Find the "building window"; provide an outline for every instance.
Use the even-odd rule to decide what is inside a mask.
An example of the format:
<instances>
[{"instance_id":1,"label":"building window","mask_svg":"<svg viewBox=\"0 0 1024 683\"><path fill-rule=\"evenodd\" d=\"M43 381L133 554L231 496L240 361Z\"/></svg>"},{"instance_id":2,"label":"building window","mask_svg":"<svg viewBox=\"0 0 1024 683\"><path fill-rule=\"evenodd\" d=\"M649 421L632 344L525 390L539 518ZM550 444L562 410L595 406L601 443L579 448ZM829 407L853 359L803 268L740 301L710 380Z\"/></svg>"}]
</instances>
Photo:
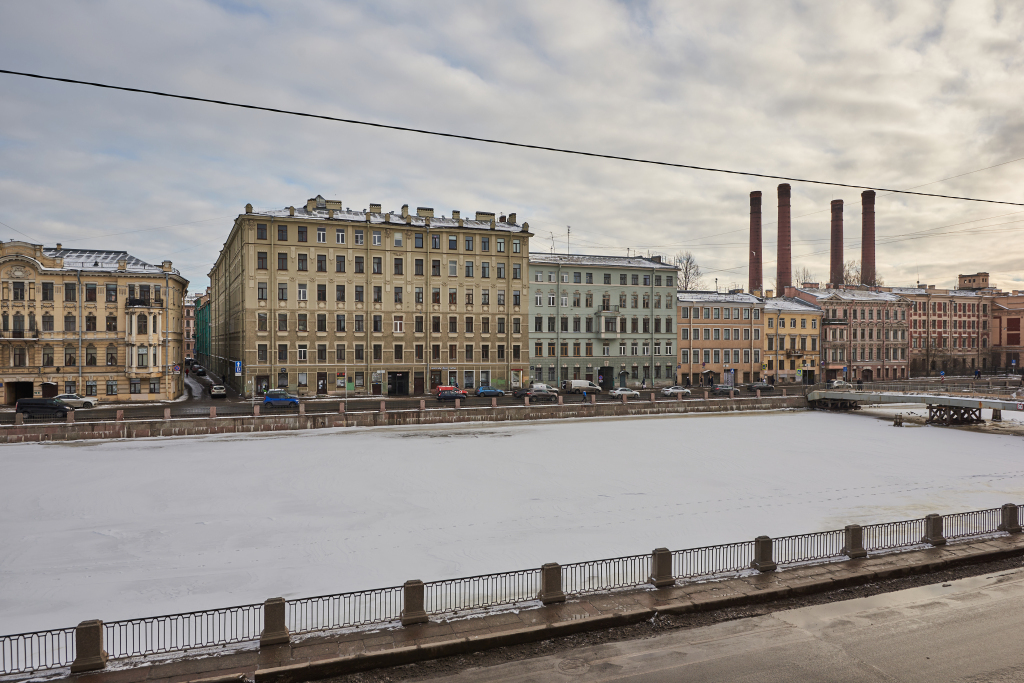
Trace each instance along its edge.
<instances>
[{"instance_id":1,"label":"building window","mask_svg":"<svg viewBox=\"0 0 1024 683\"><path fill-rule=\"evenodd\" d=\"M267 224L257 224L256 229L256 239L263 240L267 240Z\"/></svg>"},{"instance_id":2,"label":"building window","mask_svg":"<svg viewBox=\"0 0 1024 683\"><path fill-rule=\"evenodd\" d=\"M307 301L307 285L304 283L302 283L297 285L297 301Z\"/></svg>"},{"instance_id":3,"label":"building window","mask_svg":"<svg viewBox=\"0 0 1024 683\"><path fill-rule=\"evenodd\" d=\"M118 384L117 380L107 380L106 385L106 395L118 395Z\"/></svg>"},{"instance_id":4,"label":"building window","mask_svg":"<svg viewBox=\"0 0 1024 683\"><path fill-rule=\"evenodd\" d=\"M288 257L286 253L278 253L278 261L277 270L288 270L287 260L288 262Z\"/></svg>"},{"instance_id":5,"label":"building window","mask_svg":"<svg viewBox=\"0 0 1024 683\"><path fill-rule=\"evenodd\" d=\"M267 300L267 282L258 282L257 285L257 295L258 300Z\"/></svg>"},{"instance_id":6,"label":"building window","mask_svg":"<svg viewBox=\"0 0 1024 683\"><path fill-rule=\"evenodd\" d=\"M257 269L267 269L267 252L257 252Z\"/></svg>"}]
</instances>

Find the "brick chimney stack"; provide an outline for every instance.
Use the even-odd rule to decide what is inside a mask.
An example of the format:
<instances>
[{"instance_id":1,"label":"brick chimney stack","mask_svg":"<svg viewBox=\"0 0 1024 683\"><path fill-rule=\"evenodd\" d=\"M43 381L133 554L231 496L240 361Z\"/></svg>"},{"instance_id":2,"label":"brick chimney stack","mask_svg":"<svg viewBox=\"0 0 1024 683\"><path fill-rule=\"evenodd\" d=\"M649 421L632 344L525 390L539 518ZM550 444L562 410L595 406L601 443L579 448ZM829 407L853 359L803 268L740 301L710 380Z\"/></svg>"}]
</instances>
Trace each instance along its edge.
<instances>
[{"instance_id":1,"label":"brick chimney stack","mask_svg":"<svg viewBox=\"0 0 1024 683\"><path fill-rule=\"evenodd\" d=\"M783 292L787 286L792 286L791 213L791 186L785 183L778 186L778 229L777 252L777 291Z\"/></svg>"},{"instance_id":2,"label":"brick chimney stack","mask_svg":"<svg viewBox=\"0 0 1024 683\"><path fill-rule=\"evenodd\" d=\"M830 281L834 286L843 284L843 199L831 201L831 237L830 260Z\"/></svg>"},{"instance_id":3,"label":"brick chimney stack","mask_svg":"<svg viewBox=\"0 0 1024 683\"><path fill-rule=\"evenodd\" d=\"M757 294L761 292L763 287L762 266L762 213L761 209L762 193L754 190L750 195L750 236L748 276L749 280L748 293Z\"/></svg>"},{"instance_id":4,"label":"brick chimney stack","mask_svg":"<svg viewBox=\"0 0 1024 683\"><path fill-rule=\"evenodd\" d=\"M869 190L862 192L862 246L861 269L861 284L875 285L875 192Z\"/></svg>"}]
</instances>

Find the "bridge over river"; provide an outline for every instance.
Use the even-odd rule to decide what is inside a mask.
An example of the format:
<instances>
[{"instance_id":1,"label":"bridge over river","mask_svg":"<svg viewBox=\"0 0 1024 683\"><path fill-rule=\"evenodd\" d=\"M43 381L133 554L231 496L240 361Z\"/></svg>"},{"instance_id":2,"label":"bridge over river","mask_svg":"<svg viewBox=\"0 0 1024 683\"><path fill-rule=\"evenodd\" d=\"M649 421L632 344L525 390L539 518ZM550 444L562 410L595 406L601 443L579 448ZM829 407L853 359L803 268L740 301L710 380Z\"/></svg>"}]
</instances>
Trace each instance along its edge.
<instances>
[{"instance_id":1,"label":"bridge over river","mask_svg":"<svg viewBox=\"0 0 1024 683\"><path fill-rule=\"evenodd\" d=\"M823 388L813 388L806 396L812 408L827 410L853 410L862 405L897 404L922 404L928 407L928 422L947 425L979 423L983 421L981 415L983 409L993 410L993 420L999 421L1003 410L1024 411L1024 390L1011 395L1008 391L1005 397L986 393L980 395L970 390L964 390L960 393L936 391L937 387L929 387L925 392L908 387L904 390L860 390L852 388Z\"/></svg>"}]
</instances>

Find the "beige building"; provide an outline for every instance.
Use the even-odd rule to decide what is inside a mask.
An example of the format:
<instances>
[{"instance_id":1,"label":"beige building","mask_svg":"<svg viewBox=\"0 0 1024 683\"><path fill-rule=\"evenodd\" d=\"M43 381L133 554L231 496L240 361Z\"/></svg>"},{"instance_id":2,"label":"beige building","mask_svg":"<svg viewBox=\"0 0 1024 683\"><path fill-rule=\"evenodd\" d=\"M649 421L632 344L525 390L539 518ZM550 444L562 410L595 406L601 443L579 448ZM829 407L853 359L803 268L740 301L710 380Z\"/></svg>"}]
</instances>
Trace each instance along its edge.
<instances>
[{"instance_id":1,"label":"beige building","mask_svg":"<svg viewBox=\"0 0 1024 683\"><path fill-rule=\"evenodd\" d=\"M822 310L812 303L793 297L765 298L764 356L762 366L765 376L775 383L793 383L814 384L819 377L820 357L819 345Z\"/></svg>"},{"instance_id":2,"label":"beige building","mask_svg":"<svg viewBox=\"0 0 1024 683\"><path fill-rule=\"evenodd\" d=\"M247 397L278 387L303 395L412 395L426 393L435 386L456 383L469 390L485 384L509 389L529 380L527 271L530 235L527 224L518 225L515 213L503 216L478 211L473 219L463 219L458 211L438 218L430 208L384 212L378 203L365 210L344 209L341 202L315 197L300 208L254 212L250 204L237 219L211 272L211 334L210 367Z\"/></svg>"},{"instance_id":3,"label":"beige building","mask_svg":"<svg viewBox=\"0 0 1024 683\"><path fill-rule=\"evenodd\" d=\"M182 392L182 298L189 284L172 266L171 260L154 267L122 251L64 249L13 241L0 244L0 315L2 319L0 374L5 402L12 405L18 398L45 397L71 392L96 398L97 402L176 399Z\"/></svg>"},{"instance_id":4,"label":"beige building","mask_svg":"<svg viewBox=\"0 0 1024 683\"><path fill-rule=\"evenodd\" d=\"M677 381L682 385L707 386L714 384L736 385L759 381L762 376L763 323L764 303L762 299L739 291L724 293L701 291L679 291L677 295L678 361Z\"/></svg>"}]
</instances>

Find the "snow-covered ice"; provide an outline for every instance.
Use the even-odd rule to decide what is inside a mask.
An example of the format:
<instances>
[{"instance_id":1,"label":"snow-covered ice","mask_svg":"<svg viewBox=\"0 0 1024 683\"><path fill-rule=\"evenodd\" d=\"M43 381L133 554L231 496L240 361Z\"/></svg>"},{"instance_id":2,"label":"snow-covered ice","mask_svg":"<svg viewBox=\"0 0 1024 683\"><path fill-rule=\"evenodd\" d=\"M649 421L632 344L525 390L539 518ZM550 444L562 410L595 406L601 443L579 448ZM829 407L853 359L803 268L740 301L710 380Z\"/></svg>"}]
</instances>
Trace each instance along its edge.
<instances>
[{"instance_id":1,"label":"snow-covered ice","mask_svg":"<svg viewBox=\"0 0 1024 683\"><path fill-rule=\"evenodd\" d=\"M226 436L2 446L0 459L0 634L74 625L85 619L113 620L258 602L273 596L297 597L395 585L411 578L430 580L647 552L656 547L681 548L837 528L849 523L869 523L1024 502L1024 442L1020 438L933 427L895 428L866 414L770 413L374 429L323 430L252 436Z\"/></svg>"}]
</instances>

